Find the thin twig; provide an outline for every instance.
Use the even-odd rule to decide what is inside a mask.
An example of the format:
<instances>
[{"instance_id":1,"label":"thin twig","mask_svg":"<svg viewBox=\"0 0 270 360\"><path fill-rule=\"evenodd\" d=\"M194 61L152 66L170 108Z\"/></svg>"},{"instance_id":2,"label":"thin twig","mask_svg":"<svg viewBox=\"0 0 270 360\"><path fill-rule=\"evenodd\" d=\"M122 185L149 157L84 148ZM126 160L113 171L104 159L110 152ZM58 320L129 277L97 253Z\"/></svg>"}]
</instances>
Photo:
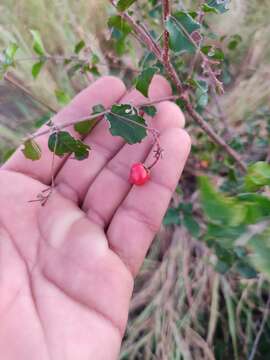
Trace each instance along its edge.
<instances>
[{"instance_id":1,"label":"thin twig","mask_svg":"<svg viewBox=\"0 0 270 360\"><path fill-rule=\"evenodd\" d=\"M163 17L163 24L164 28L163 41L163 55L162 55L164 63L168 63L169 61L169 32L165 29L166 22L170 14L170 5L169 0L164 0L162 1Z\"/></svg>"},{"instance_id":2,"label":"thin twig","mask_svg":"<svg viewBox=\"0 0 270 360\"><path fill-rule=\"evenodd\" d=\"M108 113L111 112L110 109L108 109L104 111L97 114L86 116L78 119L72 120L61 125L50 125L50 128L45 130L39 131L23 140L25 140L25 141L37 138L38 137L48 134L52 131L52 128L54 128L58 131L62 130L66 128L74 125L79 122L96 119L95 118L103 116ZM138 104L138 105L130 103L130 105L139 108L146 106L152 105L165 101L175 100L180 97L178 96L172 95L174 96L168 96L153 100L146 101ZM140 126L140 124L136 122L136 125ZM53 122L50 119L48 123L49 123ZM131 119L130 122L134 122ZM152 130L150 129L148 128L148 130ZM118 114L115 115L119 116Z\"/></svg>"}]
</instances>

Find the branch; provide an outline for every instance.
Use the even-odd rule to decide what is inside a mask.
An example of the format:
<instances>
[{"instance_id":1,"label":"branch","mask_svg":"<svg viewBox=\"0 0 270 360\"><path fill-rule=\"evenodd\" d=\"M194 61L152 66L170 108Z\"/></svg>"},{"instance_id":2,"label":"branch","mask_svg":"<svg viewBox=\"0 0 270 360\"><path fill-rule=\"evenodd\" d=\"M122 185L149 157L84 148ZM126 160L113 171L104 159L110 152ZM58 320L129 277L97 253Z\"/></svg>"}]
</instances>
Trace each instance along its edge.
<instances>
[{"instance_id":1,"label":"branch","mask_svg":"<svg viewBox=\"0 0 270 360\"><path fill-rule=\"evenodd\" d=\"M24 141L31 140L50 133L54 130L60 131L61 130L74 125L79 122L91 120L104 115L110 112L110 108L106 110L97 114L86 116L85 117L74 120L72 120L68 122L58 126L52 124L49 129L44 130L36 132L36 133L24 139ZM144 102L141 103L137 105L131 103L130 101L130 105L131 105L138 108L155 104L165 101L174 100L175 100L180 97L178 96L172 95L174 96L168 96L160 98L155 100L151 100ZM52 122L50 121L50 119L48 123ZM137 122L136 125L138 125Z\"/></svg>"},{"instance_id":2,"label":"branch","mask_svg":"<svg viewBox=\"0 0 270 360\"><path fill-rule=\"evenodd\" d=\"M165 23L167 20L170 14L170 7L169 0L164 0L162 1L163 17L163 24L164 28L163 41L163 60L165 64L169 62L169 33L166 29L165 27Z\"/></svg>"},{"instance_id":3,"label":"branch","mask_svg":"<svg viewBox=\"0 0 270 360\"><path fill-rule=\"evenodd\" d=\"M245 172L247 168L245 163L241 159L238 153L231 148L212 128L211 125L204 120L201 115L196 112L191 103L188 96L187 92L185 91L180 78L171 62L168 56L168 61L164 61L164 51L163 56L160 48L153 50L153 45L157 46L153 39L146 35L144 29L139 26L127 13L123 12L121 15L133 28L142 43L142 44L146 45L149 50L155 54L157 58L164 66L166 71L171 79L175 85L179 94L179 98L181 98L185 105L186 109L188 113L191 117L207 134L214 142L220 146L225 150L227 154L231 156L239 166L241 170ZM165 16L169 16L168 8L169 0L163 0L163 13L165 9ZM194 40L188 35L191 41L197 46ZM203 58L204 54L200 52ZM113 1L110 2L114 5Z\"/></svg>"}]
</instances>

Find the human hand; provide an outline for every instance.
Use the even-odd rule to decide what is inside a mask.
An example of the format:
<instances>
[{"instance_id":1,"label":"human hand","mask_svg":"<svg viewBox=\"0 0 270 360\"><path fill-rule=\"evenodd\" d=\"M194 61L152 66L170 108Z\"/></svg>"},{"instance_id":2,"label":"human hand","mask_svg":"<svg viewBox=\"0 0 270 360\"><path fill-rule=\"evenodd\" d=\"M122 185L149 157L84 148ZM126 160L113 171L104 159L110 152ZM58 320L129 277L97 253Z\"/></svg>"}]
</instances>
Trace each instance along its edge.
<instances>
[{"instance_id":1,"label":"human hand","mask_svg":"<svg viewBox=\"0 0 270 360\"><path fill-rule=\"evenodd\" d=\"M87 359L104 360L117 359L128 316L128 309L133 287L133 282L154 236L158 229L177 183L190 149L190 141L186 132L180 128L184 125L184 116L175 104L167 101L156 105L157 115L148 121L161 133L160 140L165 155L152 170L150 181L142 187L131 186L128 181L129 170L132 163L153 159L151 138L146 138L140 145L126 145L120 137L111 137L105 121L100 121L84 141L92 147L89 158L80 162L67 158L55 158L55 187L45 207L36 202L28 203L50 184L52 155L47 148L47 136L37 139L42 148L42 159L36 162L27 161L20 150L0 169L0 355L4 360L82 360ZM93 105L100 104L109 107L120 99L124 103L146 100L136 91L127 92L121 81L112 77L103 77L76 96L73 102L55 116L54 123L58 125L88 115ZM155 76L150 87L150 98L155 99L170 95L171 91L168 82L160 76Z\"/></svg>"}]
</instances>

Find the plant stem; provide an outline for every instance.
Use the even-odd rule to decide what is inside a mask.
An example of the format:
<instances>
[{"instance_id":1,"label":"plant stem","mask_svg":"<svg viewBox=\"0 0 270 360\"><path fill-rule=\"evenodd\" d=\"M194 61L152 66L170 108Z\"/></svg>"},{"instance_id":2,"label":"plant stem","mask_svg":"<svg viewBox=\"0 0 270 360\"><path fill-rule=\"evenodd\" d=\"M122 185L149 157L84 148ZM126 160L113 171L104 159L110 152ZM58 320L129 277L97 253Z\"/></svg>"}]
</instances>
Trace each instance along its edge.
<instances>
[{"instance_id":1,"label":"plant stem","mask_svg":"<svg viewBox=\"0 0 270 360\"><path fill-rule=\"evenodd\" d=\"M149 50L155 54L159 61L161 61L165 68L169 76L175 85L179 94L179 98L181 98L185 105L186 109L188 113L191 117L207 134L213 141L224 149L235 161L239 166L242 171L245 172L247 168L246 164L243 162L238 153L231 148L212 128L211 125L204 120L201 115L196 112L192 105L188 96L187 91L185 91L180 78L170 60L170 58L164 62L161 49L159 47L154 41L151 36L146 35L144 29L137 24L126 12L121 13L121 15L132 27L136 33L142 44L146 45ZM169 0L163 0L163 12L164 8L168 17L167 11L167 7L170 3ZM197 45L190 35L188 33L187 35L192 42L197 48ZM205 61L205 56L200 50L200 54ZM111 0L109 1L115 6L113 1ZM186 30L181 28L186 34ZM214 75L211 71L210 75Z\"/></svg>"},{"instance_id":2,"label":"plant stem","mask_svg":"<svg viewBox=\"0 0 270 360\"><path fill-rule=\"evenodd\" d=\"M36 132L36 133L26 138L25 141L37 138L38 137L48 134L53 131L52 130L52 129L61 130L74 125L79 122L90 120L92 120L98 117L103 116L108 113L111 112L110 109L104 111L97 114L86 116L78 119L72 120L68 122L58 126L51 125L49 129L48 129ZM175 100L180 97L179 96L171 95L173 96L168 96L153 100L148 100L150 101L143 102L137 105L130 103L130 105L138 108L155 104L165 101ZM134 122L131 119L130 122ZM151 131L152 130L148 128L148 130L150 130ZM138 124L136 123L136 125L140 125ZM126 117L125 120L127 120Z\"/></svg>"},{"instance_id":3,"label":"plant stem","mask_svg":"<svg viewBox=\"0 0 270 360\"><path fill-rule=\"evenodd\" d=\"M164 0L162 1L163 17L163 24L164 28L163 41L163 60L165 64L169 62L169 32L166 30L165 25L168 18L170 14L170 7L169 0Z\"/></svg>"}]
</instances>

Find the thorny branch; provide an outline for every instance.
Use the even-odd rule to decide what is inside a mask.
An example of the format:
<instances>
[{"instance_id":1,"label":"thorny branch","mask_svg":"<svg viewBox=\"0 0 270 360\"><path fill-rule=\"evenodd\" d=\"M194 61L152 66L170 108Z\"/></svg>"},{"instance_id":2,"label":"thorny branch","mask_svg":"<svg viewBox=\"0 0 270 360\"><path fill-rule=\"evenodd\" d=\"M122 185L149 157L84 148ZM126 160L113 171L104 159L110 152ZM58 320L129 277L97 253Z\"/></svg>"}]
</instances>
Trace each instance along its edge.
<instances>
[{"instance_id":1,"label":"thorny branch","mask_svg":"<svg viewBox=\"0 0 270 360\"><path fill-rule=\"evenodd\" d=\"M171 62L169 56L167 61L166 53L167 55L167 50L163 51L161 49L155 42L151 36L149 36L149 32L145 32L145 27L140 26L131 16L124 12L121 12L120 15L126 20L136 33L142 44L146 45L149 51L153 52L156 56L159 61L163 64L166 71L169 76L175 85L179 94L179 98L183 101L187 112L190 116L207 134L213 141L224 149L236 162L239 166L241 170L245 172L247 168L246 164L242 160L238 153L227 144L212 128L210 124L205 121L201 115L196 112L191 103L187 91L184 87L180 78ZM169 17L169 9L168 11L169 0L162 0L164 14L163 15L163 19ZM114 1L110 0L111 4L115 7ZM164 41L164 45L167 46L167 41L168 40ZM164 62L164 55L166 60ZM193 39L191 41L195 43Z\"/></svg>"}]
</instances>

